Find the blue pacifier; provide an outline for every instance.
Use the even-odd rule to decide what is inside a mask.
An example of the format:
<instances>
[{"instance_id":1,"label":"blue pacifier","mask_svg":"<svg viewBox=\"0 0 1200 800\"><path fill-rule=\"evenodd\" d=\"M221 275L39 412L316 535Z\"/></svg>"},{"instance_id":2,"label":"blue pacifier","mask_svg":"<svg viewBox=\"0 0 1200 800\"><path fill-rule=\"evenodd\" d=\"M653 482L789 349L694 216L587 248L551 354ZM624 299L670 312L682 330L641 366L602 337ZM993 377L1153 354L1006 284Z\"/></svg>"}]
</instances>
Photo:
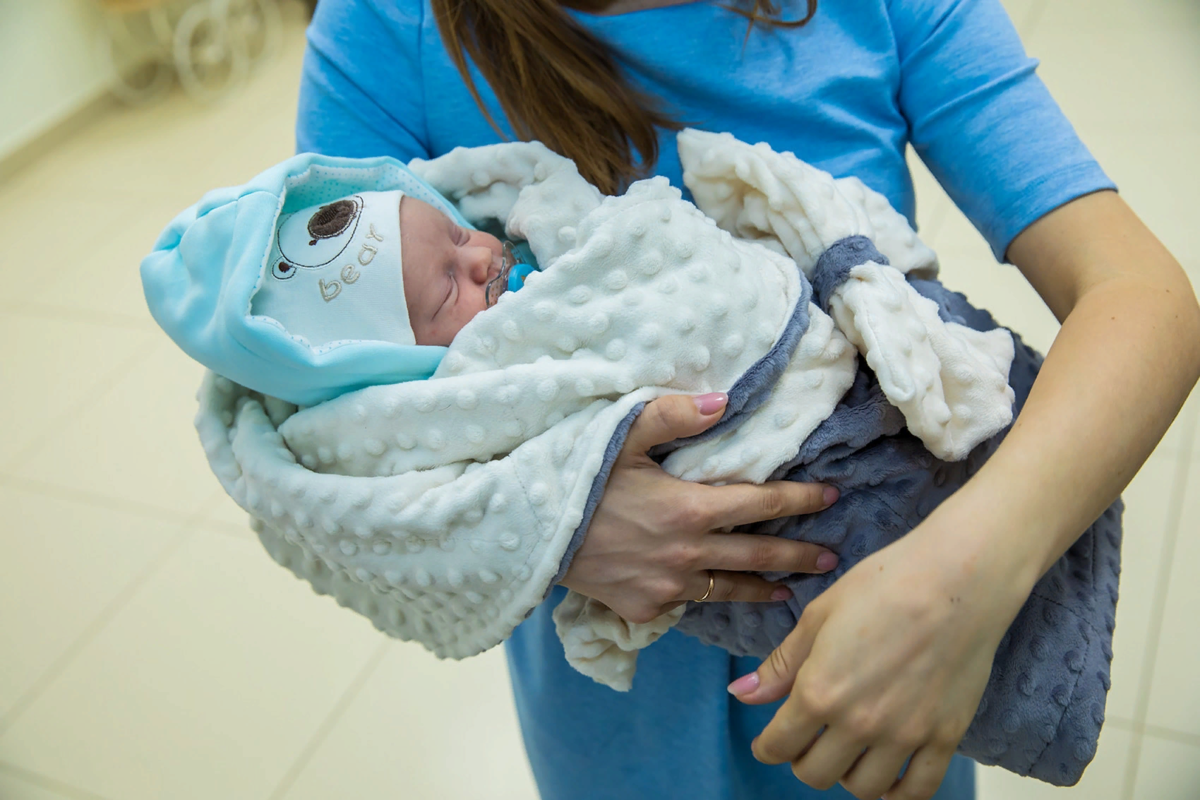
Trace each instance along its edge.
<instances>
[{"instance_id":1,"label":"blue pacifier","mask_svg":"<svg viewBox=\"0 0 1200 800\"><path fill-rule=\"evenodd\" d=\"M500 273L487 285L486 294L488 308L492 307L501 295L509 291L517 291L523 287L528 276L538 270L535 259L526 242L515 244L506 240L503 244L503 263Z\"/></svg>"}]
</instances>

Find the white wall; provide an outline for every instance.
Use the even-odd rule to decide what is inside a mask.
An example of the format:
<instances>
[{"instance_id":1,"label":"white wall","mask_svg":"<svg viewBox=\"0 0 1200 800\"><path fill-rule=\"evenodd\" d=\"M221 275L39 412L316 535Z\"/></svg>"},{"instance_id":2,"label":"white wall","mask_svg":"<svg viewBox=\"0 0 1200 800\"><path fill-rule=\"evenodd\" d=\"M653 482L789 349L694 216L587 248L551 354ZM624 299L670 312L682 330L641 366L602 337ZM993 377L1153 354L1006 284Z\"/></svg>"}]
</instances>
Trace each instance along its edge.
<instances>
[{"instance_id":1,"label":"white wall","mask_svg":"<svg viewBox=\"0 0 1200 800\"><path fill-rule=\"evenodd\" d=\"M103 12L97 0L0 0L0 160L20 148L107 90L108 76L96 65L95 42L103 24Z\"/></svg>"}]
</instances>

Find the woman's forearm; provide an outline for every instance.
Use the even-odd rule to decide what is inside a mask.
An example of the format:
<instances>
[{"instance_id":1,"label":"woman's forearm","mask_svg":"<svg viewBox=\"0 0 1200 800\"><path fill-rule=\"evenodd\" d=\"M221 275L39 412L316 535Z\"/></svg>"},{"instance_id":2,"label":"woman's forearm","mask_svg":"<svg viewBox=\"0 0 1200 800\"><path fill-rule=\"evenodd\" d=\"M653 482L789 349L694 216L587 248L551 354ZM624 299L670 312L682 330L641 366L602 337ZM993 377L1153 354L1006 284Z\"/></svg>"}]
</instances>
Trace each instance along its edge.
<instances>
[{"instance_id":1,"label":"woman's forearm","mask_svg":"<svg viewBox=\"0 0 1200 800\"><path fill-rule=\"evenodd\" d=\"M975 536L979 556L1008 563L1020 586L1028 590L1130 482L1165 432L1200 375L1200 312L1192 288L1180 266L1114 194L1105 193L1080 199L1044 218L1019 237L1009 252L1063 322L1023 410L1003 444L970 483L945 503L938 516L959 514L961 524L948 527Z\"/></svg>"}]
</instances>

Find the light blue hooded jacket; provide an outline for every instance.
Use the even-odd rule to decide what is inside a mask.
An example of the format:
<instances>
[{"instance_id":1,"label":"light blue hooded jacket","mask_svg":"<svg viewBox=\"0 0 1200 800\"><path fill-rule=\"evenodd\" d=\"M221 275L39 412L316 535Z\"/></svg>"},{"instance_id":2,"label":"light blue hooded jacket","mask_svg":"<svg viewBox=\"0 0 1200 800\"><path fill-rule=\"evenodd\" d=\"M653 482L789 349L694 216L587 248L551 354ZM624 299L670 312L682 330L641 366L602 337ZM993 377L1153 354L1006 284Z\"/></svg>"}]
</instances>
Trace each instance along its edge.
<instances>
[{"instance_id":1,"label":"light blue hooded jacket","mask_svg":"<svg viewBox=\"0 0 1200 800\"><path fill-rule=\"evenodd\" d=\"M266 264L280 215L365 191L401 191L433 205L464 226L472 228L452 204L399 161L389 157L355 159L301 153L269 169L242 186L214 190L177 216L159 237L152 251L140 264L146 302L156 322L187 354L214 372L261 393L302 405L312 405L366 386L429 378L445 353L445 347L395 344L382 341L354 340L317 348L290 334L275 319L252 314L251 302L265 275Z\"/></svg>"}]
</instances>

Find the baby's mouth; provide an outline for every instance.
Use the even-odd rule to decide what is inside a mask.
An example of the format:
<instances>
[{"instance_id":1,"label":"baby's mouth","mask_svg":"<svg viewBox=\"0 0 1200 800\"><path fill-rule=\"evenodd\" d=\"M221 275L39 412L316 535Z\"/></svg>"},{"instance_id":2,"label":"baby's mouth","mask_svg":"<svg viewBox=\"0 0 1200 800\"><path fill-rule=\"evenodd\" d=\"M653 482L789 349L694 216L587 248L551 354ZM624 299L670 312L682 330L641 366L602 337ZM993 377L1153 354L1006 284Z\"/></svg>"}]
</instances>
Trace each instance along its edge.
<instances>
[{"instance_id":1,"label":"baby's mouth","mask_svg":"<svg viewBox=\"0 0 1200 800\"><path fill-rule=\"evenodd\" d=\"M485 292L486 296L486 307L490 308L497 302L499 297L509 289L509 279L512 268L517 262L517 258L513 252L511 244L507 241L503 243L501 267L499 272L486 286Z\"/></svg>"}]
</instances>

